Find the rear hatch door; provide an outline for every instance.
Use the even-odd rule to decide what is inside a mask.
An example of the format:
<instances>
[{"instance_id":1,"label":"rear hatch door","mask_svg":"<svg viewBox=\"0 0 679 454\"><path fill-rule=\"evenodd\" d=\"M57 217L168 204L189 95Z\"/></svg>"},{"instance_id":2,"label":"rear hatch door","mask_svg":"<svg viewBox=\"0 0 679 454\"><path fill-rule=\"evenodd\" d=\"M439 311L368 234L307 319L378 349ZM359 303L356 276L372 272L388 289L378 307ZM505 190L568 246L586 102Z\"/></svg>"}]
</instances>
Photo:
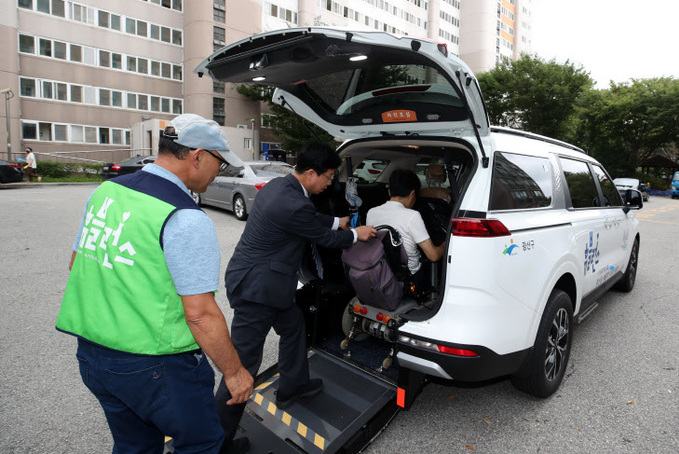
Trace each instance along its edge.
<instances>
[{"instance_id":1,"label":"rear hatch door","mask_svg":"<svg viewBox=\"0 0 679 454\"><path fill-rule=\"evenodd\" d=\"M459 59L449 54L444 44L410 37L397 37L383 32L352 32L321 28L301 28L276 31L255 35L227 46L207 58L194 70L200 75L206 74L221 82L250 83L277 87L273 100L324 129L336 137L346 139L362 138L387 134L463 134L473 130L472 120L481 136L489 135L488 118L476 79L469 68Z\"/></svg>"}]
</instances>

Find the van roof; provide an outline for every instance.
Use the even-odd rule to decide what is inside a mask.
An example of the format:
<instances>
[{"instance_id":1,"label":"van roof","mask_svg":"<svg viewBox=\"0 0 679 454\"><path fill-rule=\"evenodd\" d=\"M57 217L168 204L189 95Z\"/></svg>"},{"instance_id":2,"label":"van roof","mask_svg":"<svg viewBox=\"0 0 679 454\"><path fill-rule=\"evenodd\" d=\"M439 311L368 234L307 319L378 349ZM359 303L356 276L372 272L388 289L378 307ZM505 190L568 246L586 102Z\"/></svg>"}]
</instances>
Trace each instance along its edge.
<instances>
[{"instance_id":1,"label":"van roof","mask_svg":"<svg viewBox=\"0 0 679 454\"><path fill-rule=\"evenodd\" d=\"M568 143L537 134L519 130L506 127L496 126L491 126L491 132L505 134L509 134L542 141L555 145L563 147L585 154L588 154L580 148Z\"/></svg>"}]
</instances>

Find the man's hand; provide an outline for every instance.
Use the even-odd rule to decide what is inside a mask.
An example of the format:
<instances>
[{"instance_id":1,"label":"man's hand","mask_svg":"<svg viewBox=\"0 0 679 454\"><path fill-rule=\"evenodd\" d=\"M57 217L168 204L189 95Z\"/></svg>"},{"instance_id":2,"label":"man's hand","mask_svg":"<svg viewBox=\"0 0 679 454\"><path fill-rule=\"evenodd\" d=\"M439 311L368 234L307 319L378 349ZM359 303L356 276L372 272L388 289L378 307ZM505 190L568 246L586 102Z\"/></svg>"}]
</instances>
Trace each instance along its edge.
<instances>
[{"instance_id":1,"label":"man's hand","mask_svg":"<svg viewBox=\"0 0 679 454\"><path fill-rule=\"evenodd\" d=\"M350 226L350 217L348 216L340 218L339 219L339 228L343 230L349 230Z\"/></svg>"},{"instance_id":2,"label":"man's hand","mask_svg":"<svg viewBox=\"0 0 679 454\"><path fill-rule=\"evenodd\" d=\"M225 383L232 397L229 401L226 402L227 405L234 405L245 402L248 400L253 390L253 378L245 368L242 367L234 374L224 376Z\"/></svg>"},{"instance_id":3,"label":"man's hand","mask_svg":"<svg viewBox=\"0 0 679 454\"><path fill-rule=\"evenodd\" d=\"M363 241L367 241L372 238L374 238L377 234L377 230L375 230L373 226L360 226L355 228L357 235L358 240Z\"/></svg>"}]
</instances>

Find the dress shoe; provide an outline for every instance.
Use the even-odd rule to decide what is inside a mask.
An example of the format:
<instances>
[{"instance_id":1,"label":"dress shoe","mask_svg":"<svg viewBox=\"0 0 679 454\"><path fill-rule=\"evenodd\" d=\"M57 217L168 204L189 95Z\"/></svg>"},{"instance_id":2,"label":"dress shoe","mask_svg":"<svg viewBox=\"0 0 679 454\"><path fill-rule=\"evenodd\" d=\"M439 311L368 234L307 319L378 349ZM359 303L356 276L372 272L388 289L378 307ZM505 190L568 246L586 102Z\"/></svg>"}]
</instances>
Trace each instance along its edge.
<instances>
[{"instance_id":1,"label":"dress shoe","mask_svg":"<svg viewBox=\"0 0 679 454\"><path fill-rule=\"evenodd\" d=\"M286 409L299 398L307 397L311 397L319 393L323 387L323 381L320 379L311 379L308 383L298 388L293 394L287 394L280 391L277 392L276 403L277 407L281 409Z\"/></svg>"},{"instance_id":2,"label":"dress shoe","mask_svg":"<svg viewBox=\"0 0 679 454\"><path fill-rule=\"evenodd\" d=\"M220 454L241 454L249 452L249 439L246 437L241 437L234 439L229 443L224 445L220 451Z\"/></svg>"}]
</instances>

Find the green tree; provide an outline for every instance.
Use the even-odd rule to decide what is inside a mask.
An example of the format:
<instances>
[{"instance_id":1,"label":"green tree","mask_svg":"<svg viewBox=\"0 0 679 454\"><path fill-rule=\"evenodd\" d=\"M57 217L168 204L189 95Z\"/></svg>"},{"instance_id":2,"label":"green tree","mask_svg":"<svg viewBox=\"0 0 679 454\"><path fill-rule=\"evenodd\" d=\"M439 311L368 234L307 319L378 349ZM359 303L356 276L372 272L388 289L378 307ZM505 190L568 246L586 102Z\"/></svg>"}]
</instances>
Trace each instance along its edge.
<instances>
[{"instance_id":1,"label":"green tree","mask_svg":"<svg viewBox=\"0 0 679 454\"><path fill-rule=\"evenodd\" d=\"M237 86L237 92L255 101L263 102L267 103L271 112L274 116L269 119L269 126L280 141L282 148L291 153L298 153L307 143L320 141L327 144L334 149L337 145L332 136L313 124L308 122L288 109L273 103L272 96L274 91L273 87L244 84Z\"/></svg>"},{"instance_id":2,"label":"green tree","mask_svg":"<svg viewBox=\"0 0 679 454\"><path fill-rule=\"evenodd\" d=\"M585 145L609 170L613 176L629 175L646 160L662 149L677 150L675 145L679 140L679 81L669 78L636 79L623 83L611 83L610 89L593 91L583 99L579 132L579 137Z\"/></svg>"},{"instance_id":3,"label":"green tree","mask_svg":"<svg viewBox=\"0 0 679 454\"><path fill-rule=\"evenodd\" d=\"M493 70L477 75L486 102L491 124L516 128L563 140L573 140L578 119L577 110L578 102L593 86L594 82L585 70L570 63L560 64L553 60L548 62L536 56L523 55L521 59L501 64Z\"/></svg>"}]
</instances>

